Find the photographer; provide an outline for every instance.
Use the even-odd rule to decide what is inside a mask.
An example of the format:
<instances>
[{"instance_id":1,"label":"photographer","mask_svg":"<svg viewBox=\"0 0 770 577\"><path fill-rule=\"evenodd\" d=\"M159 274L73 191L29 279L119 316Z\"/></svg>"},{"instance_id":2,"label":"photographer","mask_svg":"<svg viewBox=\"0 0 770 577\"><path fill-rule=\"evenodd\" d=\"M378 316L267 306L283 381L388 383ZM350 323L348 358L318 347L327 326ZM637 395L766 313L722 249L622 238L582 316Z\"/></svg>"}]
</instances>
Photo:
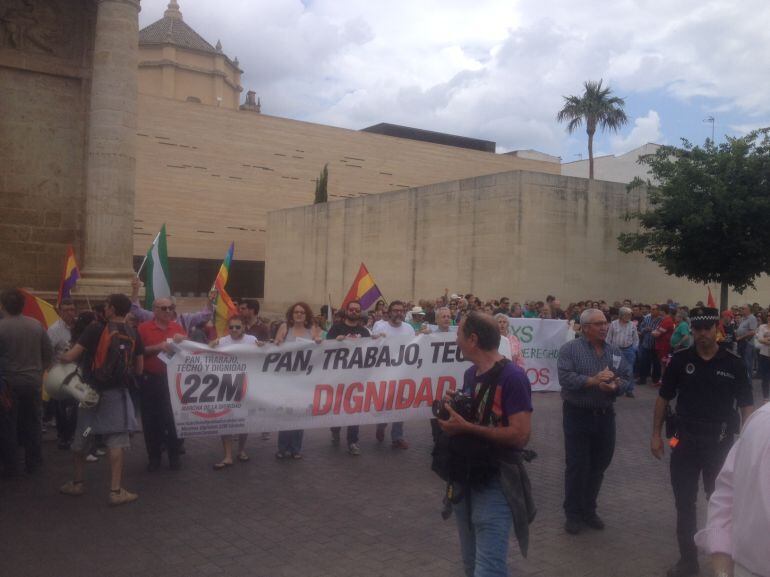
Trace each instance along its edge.
<instances>
[{"instance_id":1,"label":"photographer","mask_svg":"<svg viewBox=\"0 0 770 577\"><path fill-rule=\"evenodd\" d=\"M468 577L506 576L508 539L513 520L522 551L526 555L528 524L535 515L529 494L529 482L520 459L520 450L527 444L530 435L532 406L529 382L523 370L498 353L500 334L493 317L472 311L462 321L458 330L457 343L464 357L475 365L465 372L462 394L449 394L439 415L442 433L435 448L434 470L449 482L447 497L455 509L465 573Z\"/></svg>"}]
</instances>

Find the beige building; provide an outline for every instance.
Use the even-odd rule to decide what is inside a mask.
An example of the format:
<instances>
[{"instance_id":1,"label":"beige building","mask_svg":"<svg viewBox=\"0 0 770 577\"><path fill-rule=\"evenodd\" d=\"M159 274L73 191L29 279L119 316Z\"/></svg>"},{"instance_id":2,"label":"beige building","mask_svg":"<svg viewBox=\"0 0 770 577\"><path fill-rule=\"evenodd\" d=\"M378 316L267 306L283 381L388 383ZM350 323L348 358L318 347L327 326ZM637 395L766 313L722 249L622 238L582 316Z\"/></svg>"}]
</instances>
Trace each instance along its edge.
<instances>
[{"instance_id":1,"label":"beige building","mask_svg":"<svg viewBox=\"0 0 770 577\"><path fill-rule=\"evenodd\" d=\"M139 261L162 224L166 223L174 290L183 294L205 294L231 241L235 242L234 270L231 279L233 294L262 296L268 211L313 203L315 181L326 164L329 168L329 200L338 200L424 185L431 183L519 169L559 174L559 159L528 151L524 155L494 153L496 143L383 123L363 130L350 130L261 114L260 104L251 91L244 105L237 106L242 82L236 59L230 60L223 52L196 33L183 19L178 2L170 2L163 18L139 31L139 46L136 210L133 240L134 260Z\"/></svg>"},{"instance_id":2,"label":"beige building","mask_svg":"<svg viewBox=\"0 0 770 577\"><path fill-rule=\"evenodd\" d=\"M653 143L648 143L639 147L620 155L605 155L594 158L594 174L596 179L614 182L628 183L637 177L644 179L649 178L648 167L638 162L642 156L655 154L661 145ZM561 164L561 173L566 176L588 178L589 172L589 159L582 159L577 161Z\"/></svg>"},{"instance_id":3,"label":"beige building","mask_svg":"<svg viewBox=\"0 0 770 577\"><path fill-rule=\"evenodd\" d=\"M624 184L526 171L512 171L458 180L365 197L271 212L268 221L266 308L276 311L284 310L293 302L303 300L318 308L331 295L333 306L339 306L363 261L387 299L433 299L445 292L470 292L483 298L542 299L549 293L558 295L563 302L597 298L652 301L673 298L691 304L706 298L706 287L665 275L661 269L640 254L626 255L617 250L617 236L634 226L623 219L626 212L644 207L645 199L638 190L628 193ZM766 300L770 282L764 277L753 292L731 297L731 302Z\"/></svg>"},{"instance_id":4,"label":"beige building","mask_svg":"<svg viewBox=\"0 0 770 577\"><path fill-rule=\"evenodd\" d=\"M232 60L224 53L220 42L213 46L190 27L183 19L178 2L171 0L162 18L139 31L139 65L138 88L140 93L208 105L219 106L233 110L238 109L242 92L240 67L237 58Z\"/></svg>"}]
</instances>

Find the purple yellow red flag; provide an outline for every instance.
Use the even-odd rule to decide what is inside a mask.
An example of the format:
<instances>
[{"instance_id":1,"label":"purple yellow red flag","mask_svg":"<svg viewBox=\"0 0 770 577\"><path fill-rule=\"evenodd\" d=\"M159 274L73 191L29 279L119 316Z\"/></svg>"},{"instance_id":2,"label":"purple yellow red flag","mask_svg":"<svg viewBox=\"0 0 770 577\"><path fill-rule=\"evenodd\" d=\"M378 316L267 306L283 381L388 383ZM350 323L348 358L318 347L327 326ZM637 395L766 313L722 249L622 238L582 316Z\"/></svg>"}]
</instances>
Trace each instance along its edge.
<instances>
[{"instance_id":1,"label":"purple yellow red flag","mask_svg":"<svg viewBox=\"0 0 770 577\"><path fill-rule=\"evenodd\" d=\"M63 272L57 299L57 307L60 306L62 300L67 299L71 297L71 292L80 276L78 267L75 258L74 251L71 245L69 245L66 252Z\"/></svg>"},{"instance_id":2,"label":"purple yellow red flag","mask_svg":"<svg viewBox=\"0 0 770 577\"><path fill-rule=\"evenodd\" d=\"M358 273L341 306L342 310L346 309L347 305L350 301L357 300L360 302L362 310L366 310L380 298L382 294L365 265L361 263Z\"/></svg>"},{"instance_id":3,"label":"purple yellow red flag","mask_svg":"<svg viewBox=\"0 0 770 577\"><path fill-rule=\"evenodd\" d=\"M228 280L230 267L234 252L234 242L231 242L229 249L215 279L213 288L217 293L214 302L214 324L218 338L228 333L227 326L228 321L231 316L237 313L237 310L225 288L226 284Z\"/></svg>"},{"instance_id":4,"label":"purple yellow red flag","mask_svg":"<svg viewBox=\"0 0 770 577\"><path fill-rule=\"evenodd\" d=\"M25 298L25 303L21 314L35 319L39 321L46 330L60 318L55 309L51 304L44 300L37 297L22 289L20 289Z\"/></svg>"}]
</instances>

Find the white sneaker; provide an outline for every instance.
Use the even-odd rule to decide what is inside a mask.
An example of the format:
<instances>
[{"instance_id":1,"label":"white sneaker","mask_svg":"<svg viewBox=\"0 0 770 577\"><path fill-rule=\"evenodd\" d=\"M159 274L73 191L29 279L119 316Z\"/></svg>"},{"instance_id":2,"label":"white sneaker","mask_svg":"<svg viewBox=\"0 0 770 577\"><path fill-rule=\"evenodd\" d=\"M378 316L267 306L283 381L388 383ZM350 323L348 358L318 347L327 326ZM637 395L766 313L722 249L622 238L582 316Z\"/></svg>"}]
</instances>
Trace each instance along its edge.
<instances>
[{"instance_id":1,"label":"white sneaker","mask_svg":"<svg viewBox=\"0 0 770 577\"><path fill-rule=\"evenodd\" d=\"M350 443L349 446L348 450L349 454L353 456L357 456L361 455L361 451L360 448L357 443Z\"/></svg>"},{"instance_id":2,"label":"white sneaker","mask_svg":"<svg viewBox=\"0 0 770 577\"><path fill-rule=\"evenodd\" d=\"M88 454L85 458L85 461L89 463L99 462L99 458L96 456L92 454Z\"/></svg>"}]
</instances>

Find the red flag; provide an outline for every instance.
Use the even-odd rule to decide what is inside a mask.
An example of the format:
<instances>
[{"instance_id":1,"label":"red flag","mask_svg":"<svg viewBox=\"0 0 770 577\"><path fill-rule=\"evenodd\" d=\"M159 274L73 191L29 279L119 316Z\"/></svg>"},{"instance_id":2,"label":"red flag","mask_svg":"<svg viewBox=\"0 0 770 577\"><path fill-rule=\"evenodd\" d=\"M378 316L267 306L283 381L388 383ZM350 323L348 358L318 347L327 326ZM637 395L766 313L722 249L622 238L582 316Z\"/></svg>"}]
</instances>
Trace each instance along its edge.
<instances>
[{"instance_id":1,"label":"red flag","mask_svg":"<svg viewBox=\"0 0 770 577\"><path fill-rule=\"evenodd\" d=\"M710 289L710 286L707 285L708 291L707 306L711 308L717 308L716 304Z\"/></svg>"}]
</instances>

